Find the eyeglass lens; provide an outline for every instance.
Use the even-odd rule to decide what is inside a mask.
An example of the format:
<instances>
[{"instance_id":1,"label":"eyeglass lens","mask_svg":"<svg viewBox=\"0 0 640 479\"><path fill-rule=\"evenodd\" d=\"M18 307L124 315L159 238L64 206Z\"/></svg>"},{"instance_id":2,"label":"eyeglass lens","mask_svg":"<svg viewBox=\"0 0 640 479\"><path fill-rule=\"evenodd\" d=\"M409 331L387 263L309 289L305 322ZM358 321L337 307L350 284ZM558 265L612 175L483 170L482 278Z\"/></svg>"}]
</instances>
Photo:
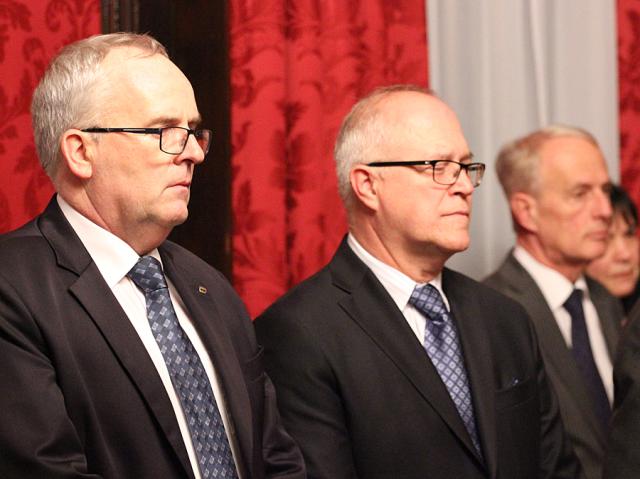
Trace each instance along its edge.
<instances>
[{"instance_id":1,"label":"eyeglass lens","mask_svg":"<svg viewBox=\"0 0 640 479\"><path fill-rule=\"evenodd\" d=\"M161 138L161 150L170 154L181 154L184 150L188 141L188 138L191 133L190 130L180 127L167 127L162 129ZM211 139L211 132L208 130L195 130L193 134L197 142L204 152L206 154L209 148Z\"/></svg>"},{"instance_id":2,"label":"eyeglass lens","mask_svg":"<svg viewBox=\"0 0 640 479\"><path fill-rule=\"evenodd\" d=\"M459 163L448 161L438 161L433 167L433 173L434 181L441 184L448 185L455 183L464 166ZM483 172L482 165L471 165L465 169L473 186L478 186L482 178Z\"/></svg>"}]
</instances>

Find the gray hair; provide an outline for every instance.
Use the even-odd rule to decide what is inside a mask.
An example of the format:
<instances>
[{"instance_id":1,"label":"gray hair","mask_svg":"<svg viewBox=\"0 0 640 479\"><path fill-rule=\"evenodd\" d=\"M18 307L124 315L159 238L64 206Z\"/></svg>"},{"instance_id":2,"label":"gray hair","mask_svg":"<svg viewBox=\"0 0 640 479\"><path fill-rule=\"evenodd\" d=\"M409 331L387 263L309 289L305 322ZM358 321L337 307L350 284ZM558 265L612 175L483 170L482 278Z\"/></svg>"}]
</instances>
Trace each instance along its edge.
<instances>
[{"instance_id":1,"label":"gray hair","mask_svg":"<svg viewBox=\"0 0 640 479\"><path fill-rule=\"evenodd\" d=\"M65 46L51 62L34 93L31 108L32 121L37 152L42 166L49 176L53 177L60 161L59 141L63 133L70 128L88 128L99 119L100 103L100 96L104 96L107 88L103 88L104 76L100 65L112 48L131 47L141 50L144 56L162 55L169 57L163 45L149 35L129 33L113 33L104 35L96 35Z\"/></svg>"},{"instance_id":2,"label":"gray hair","mask_svg":"<svg viewBox=\"0 0 640 479\"><path fill-rule=\"evenodd\" d=\"M572 137L582 139L598 147L597 141L593 135L581 128L563 125L550 125L515 140L503 146L498 155L496 163L496 171L504 192L507 198L517 192L523 192L531 194L538 194L540 187L539 176L540 150L545 143L552 139L562 137Z\"/></svg>"},{"instance_id":3,"label":"gray hair","mask_svg":"<svg viewBox=\"0 0 640 479\"><path fill-rule=\"evenodd\" d=\"M415 85L407 85L399 84L378 88L358 101L344 119L337 136L334 152L339 193L344 203L348 208L352 200L352 191L350 181L350 173L353 167L358 164L376 160L371 154L379 147L386 142L389 126L385 124L379 105L382 100L397 92L415 92L432 95L430 91Z\"/></svg>"}]
</instances>

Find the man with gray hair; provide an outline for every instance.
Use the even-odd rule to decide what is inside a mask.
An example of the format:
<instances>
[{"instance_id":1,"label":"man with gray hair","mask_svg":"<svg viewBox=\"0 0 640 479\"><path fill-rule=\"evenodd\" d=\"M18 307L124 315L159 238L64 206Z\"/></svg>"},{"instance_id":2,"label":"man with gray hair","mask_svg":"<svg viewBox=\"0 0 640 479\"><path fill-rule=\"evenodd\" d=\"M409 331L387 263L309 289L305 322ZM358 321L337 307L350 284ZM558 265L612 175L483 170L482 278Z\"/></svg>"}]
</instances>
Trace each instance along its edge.
<instances>
[{"instance_id":1,"label":"man with gray hair","mask_svg":"<svg viewBox=\"0 0 640 479\"><path fill-rule=\"evenodd\" d=\"M259 340L265 348L266 367L278 389L278 402L286 428L301 446L310 477L330 479L364 478L371 479L508 479L575 478L577 465L565 440L555 397L549 388L533 330L522 306L464 276L443 267L450 256L467 248L472 195L483 176L484 164L474 161L454 112L443 102L423 89L401 85L380 89L357 103L342 124L335 150L339 189L348 213L349 231L329 265L282 297L255 321Z\"/></svg>"},{"instance_id":2,"label":"man with gray hair","mask_svg":"<svg viewBox=\"0 0 640 479\"><path fill-rule=\"evenodd\" d=\"M614 354L623 313L619 304L602 286L583 274L589 262L605 253L608 237L608 228L612 212L609 197L610 182L603 156L594 137L582 129L556 125L536 131L505 146L499 154L496 165L497 173L509 203L516 236L516 245L499 269L486 279L485 283L521 303L534 323L549 376L558 396L562 417L576 454L582 465L584 479L597 479L601 477L602 461L613 392L611 359Z\"/></svg>"},{"instance_id":3,"label":"man with gray hair","mask_svg":"<svg viewBox=\"0 0 640 479\"><path fill-rule=\"evenodd\" d=\"M265 373L251 322L238 298L222 275L194 255L166 239L172 228L187 219L190 188L195 166L204 161L213 133L199 127L200 117L190 82L168 57L163 46L147 35L113 34L93 36L65 47L49 66L33 97L32 110L35 138L40 160L58 193L38 218L0 240L0 477L21 479L92 478L302 478L306 475L299 450L281 426L272 385Z\"/></svg>"}]
</instances>

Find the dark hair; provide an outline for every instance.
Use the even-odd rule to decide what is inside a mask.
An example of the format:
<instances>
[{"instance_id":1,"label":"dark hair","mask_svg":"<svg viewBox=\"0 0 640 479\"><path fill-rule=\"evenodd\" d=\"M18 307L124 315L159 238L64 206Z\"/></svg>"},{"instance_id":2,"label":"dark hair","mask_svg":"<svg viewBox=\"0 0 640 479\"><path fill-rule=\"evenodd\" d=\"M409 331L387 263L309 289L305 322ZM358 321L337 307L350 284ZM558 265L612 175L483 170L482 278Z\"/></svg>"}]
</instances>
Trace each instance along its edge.
<instances>
[{"instance_id":1,"label":"dark hair","mask_svg":"<svg viewBox=\"0 0 640 479\"><path fill-rule=\"evenodd\" d=\"M617 214L621 214L631 229L635 230L638 225L638 214L637 209L633 201L627 192L621 186L612 185L610 193L610 199L614 215Z\"/></svg>"}]
</instances>

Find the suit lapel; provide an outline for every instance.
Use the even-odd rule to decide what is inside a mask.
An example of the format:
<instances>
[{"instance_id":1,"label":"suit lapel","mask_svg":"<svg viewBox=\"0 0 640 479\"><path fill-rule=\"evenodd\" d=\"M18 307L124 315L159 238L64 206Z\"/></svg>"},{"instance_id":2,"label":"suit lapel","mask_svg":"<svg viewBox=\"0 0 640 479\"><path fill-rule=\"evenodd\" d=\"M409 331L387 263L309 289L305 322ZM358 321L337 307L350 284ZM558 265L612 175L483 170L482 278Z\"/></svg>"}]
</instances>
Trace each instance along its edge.
<instances>
[{"instance_id":1,"label":"suit lapel","mask_svg":"<svg viewBox=\"0 0 640 479\"><path fill-rule=\"evenodd\" d=\"M226 433L237 436L237 441L243 460L238 461L246 465L252 465L253 449L251 406L244 379L244 374L237 360L237 355L226 323L226 318L235 318L238 314L226 310L225 306L215 301L210 291L215 291L215 285L209 284L205 278L194 277L194 271L187 271L175 261L170 252L161 247L160 251L165 271L181 297L212 361L225 398L225 407L231 419L232 430Z\"/></svg>"},{"instance_id":2,"label":"suit lapel","mask_svg":"<svg viewBox=\"0 0 640 479\"><path fill-rule=\"evenodd\" d=\"M621 316L615 312L609 298L606 295L601 286L588 277L586 277L587 282L592 301L599 317L602 331L610 358L614 358L616 354L619 337L619 332Z\"/></svg>"},{"instance_id":3,"label":"suit lapel","mask_svg":"<svg viewBox=\"0 0 640 479\"><path fill-rule=\"evenodd\" d=\"M40 219L39 224L40 230L55 251L59 267L69 270L78 275L77 280L68 289L86 311L89 318L101 333L129 377L145 401L174 450L189 477L193 477L193 472L172 406L158 374L147 352L132 325L86 250L53 199Z\"/></svg>"},{"instance_id":4,"label":"suit lapel","mask_svg":"<svg viewBox=\"0 0 640 479\"><path fill-rule=\"evenodd\" d=\"M505 266L505 275L511 279L512 290L514 294L514 298L524 306L535 326L536 332L539 338L539 343L548 369L553 369L562 384L566 385L566 389L577 406L576 411L582 414L596 436L601 436L602 432L589 400L589 393L581 378L581 374L558 326L554 316L547 303L541 291L533 279L514 257L510 255Z\"/></svg>"},{"instance_id":5,"label":"suit lapel","mask_svg":"<svg viewBox=\"0 0 640 479\"><path fill-rule=\"evenodd\" d=\"M456 280L446 268L443 272L443 289L449 301L452 314L458 330L466 367L468 373L476 420L481 441L484 447L483 453L491 478L495 477L497 470L497 447L494 384L491 379L494 375L490 342L482 317L485 313L477 302L474 296L456 286Z\"/></svg>"},{"instance_id":6,"label":"suit lapel","mask_svg":"<svg viewBox=\"0 0 640 479\"><path fill-rule=\"evenodd\" d=\"M342 308L361 328L398 368L398 372L412 384L423 398L440 416L474 457L475 449L460 417L441 379L423 347L418 340L394 302L372 272L355 255L344 240L330 265L335 285L351 294L338 303Z\"/></svg>"}]
</instances>

